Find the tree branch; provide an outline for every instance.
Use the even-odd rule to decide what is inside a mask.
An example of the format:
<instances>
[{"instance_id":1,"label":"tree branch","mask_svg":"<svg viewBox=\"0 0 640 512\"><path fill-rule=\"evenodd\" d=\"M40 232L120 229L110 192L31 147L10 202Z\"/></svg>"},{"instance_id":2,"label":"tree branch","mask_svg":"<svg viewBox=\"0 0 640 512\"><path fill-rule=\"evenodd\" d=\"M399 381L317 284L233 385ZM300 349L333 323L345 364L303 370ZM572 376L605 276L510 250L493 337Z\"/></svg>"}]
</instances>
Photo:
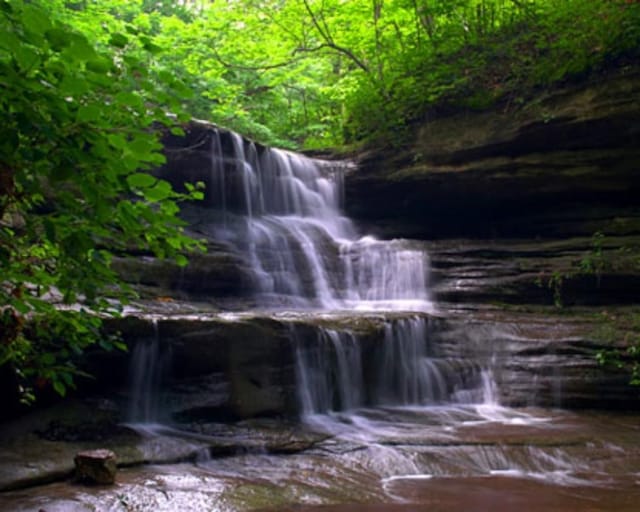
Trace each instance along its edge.
<instances>
[{"instance_id":1,"label":"tree branch","mask_svg":"<svg viewBox=\"0 0 640 512\"><path fill-rule=\"evenodd\" d=\"M292 59L273 64L264 65L260 66L249 66L232 63L227 61L221 57L219 53L214 47L211 48L214 59L227 68L231 68L240 70L245 71L266 71L279 68L286 67L302 60L301 58L297 59Z\"/></svg>"},{"instance_id":2,"label":"tree branch","mask_svg":"<svg viewBox=\"0 0 640 512\"><path fill-rule=\"evenodd\" d=\"M307 0L303 0L303 3L307 12L311 18L312 23L324 41L324 43L312 48L299 48L294 51L294 53L299 51L306 52L310 52L317 51L323 48L329 48L347 57L355 64L367 74L371 73L369 66L364 61L359 58L349 49L335 43L324 20L322 20L325 27L322 27L318 18L311 8Z\"/></svg>"}]
</instances>

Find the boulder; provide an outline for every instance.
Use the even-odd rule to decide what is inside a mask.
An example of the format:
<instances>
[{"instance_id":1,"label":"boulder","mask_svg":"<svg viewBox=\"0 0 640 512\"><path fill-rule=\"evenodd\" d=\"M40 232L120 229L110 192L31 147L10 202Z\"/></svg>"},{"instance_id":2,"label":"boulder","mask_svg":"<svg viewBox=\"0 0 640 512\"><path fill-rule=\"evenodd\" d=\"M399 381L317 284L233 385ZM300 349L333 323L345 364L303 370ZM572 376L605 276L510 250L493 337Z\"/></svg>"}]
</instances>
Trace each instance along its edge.
<instances>
[{"instance_id":1,"label":"boulder","mask_svg":"<svg viewBox=\"0 0 640 512\"><path fill-rule=\"evenodd\" d=\"M76 473L76 477L79 481L91 484L109 485L114 484L117 470L117 462L115 452L105 449L97 449L79 452L74 458Z\"/></svg>"}]
</instances>

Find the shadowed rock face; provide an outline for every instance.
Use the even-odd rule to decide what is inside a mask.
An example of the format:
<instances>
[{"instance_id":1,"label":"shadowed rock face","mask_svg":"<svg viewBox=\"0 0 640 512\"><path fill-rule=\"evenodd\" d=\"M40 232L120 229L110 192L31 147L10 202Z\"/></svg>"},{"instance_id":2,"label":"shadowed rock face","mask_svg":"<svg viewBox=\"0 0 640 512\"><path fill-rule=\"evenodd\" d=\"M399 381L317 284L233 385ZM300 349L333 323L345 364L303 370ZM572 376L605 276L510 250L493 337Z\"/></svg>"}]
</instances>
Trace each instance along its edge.
<instances>
[{"instance_id":1,"label":"shadowed rock face","mask_svg":"<svg viewBox=\"0 0 640 512\"><path fill-rule=\"evenodd\" d=\"M439 302L553 306L554 300L564 306L610 306L633 305L637 300L636 290L640 284L639 268L637 261L637 249L640 245L640 238L636 236L605 236L600 243L598 257L602 268L596 272L584 272L584 262L594 257L593 239L585 237L561 239L545 239L441 240L426 243L431 260L432 290ZM553 274L559 277L557 283L551 281Z\"/></svg>"},{"instance_id":2,"label":"shadowed rock face","mask_svg":"<svg viewBox=\"0 0 640 512\"><path fill-rule=\"evenodd\" d=\"M99 353L89 369L104 386L124 389L130 401L136 400L135 372L151 373L151 366L159 367L166 363L156 381L147 383L155 389L146 389L137 399L141 402L150 402L146 393L157 394L155 416L142 418L147 421L167 421L189 422L207 419L224 421L261 416L297 416L300 412L296 373L296 352L299 347L316 346L322 332L349 333L357 342L365 368L372 367L376 353L384 342L385 330L388 324L403 318L407 314L341 314L317 319L312 313L292 315L283 317L266 313L214 314L210 312L190 315L158 316L131 316L106 322L107 330L120 332L130 348L129 354L118 353L109 358ZM137 362L139 346L153 350ZM139 403L132 412L148 408L148 404ZM128 420L141 420L139 416ZM141 363L145 368L136 368Z\"/></svg>"},{"instance_id":3,"label":"shadowed rock face","mask_svg":"<svg viewBox=\"0 0 640 512\"><path fill-rule=\"evenodd\" d=\"M522 106L509 105L483 112L462 112L425 121L404 149L366 154L360 158L358 171L346 179L347 210L350 215L370 223L387 235L426 238L468 237L472 238L589 235L598 230L614 231L620 234L637 233L640 229L637 201L640 185L637 175L640 156L640 70L623 69L594 78L586 84L572 85L543 94Z\"/></svg>"}]
</instances>

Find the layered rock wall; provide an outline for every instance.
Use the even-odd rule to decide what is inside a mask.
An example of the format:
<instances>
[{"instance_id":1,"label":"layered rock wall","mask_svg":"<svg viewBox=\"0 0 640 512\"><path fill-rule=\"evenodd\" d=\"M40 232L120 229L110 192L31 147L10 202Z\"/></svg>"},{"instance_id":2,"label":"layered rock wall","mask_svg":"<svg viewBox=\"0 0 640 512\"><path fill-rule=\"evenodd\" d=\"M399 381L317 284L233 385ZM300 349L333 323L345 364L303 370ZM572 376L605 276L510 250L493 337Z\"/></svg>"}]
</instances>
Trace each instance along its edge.
<instances>
[{"instance_id":1,"label":"layered rock wall","mask_svg":"<svg viewBox=\"0 0 640 512\"><path fill-rule=\"evenodd\" d=\"M640 111L640 67L628 66L536 94L530 101L504 103L486 111L462 111L426 118L403 148L377 149L359 156L358 167L346 180L347 211L383 237L403 236L425 240L431 259L431 286L438 304L461 339L473 332L484 333L480 344L467 341L472 346L492 347L497 363L502 401L511 404L542 404L569 407L637 408L640 392L629 384L629 373L597 364L597 356L613 349L622 354L640 337L637 327L637 292L640 281Z\"/></svg>"},{"instance_id":2,"label":"layered rock wall","mask_svg":"<svg viewBox=\"0 0 640 512\"><path fill-rule=\"evenodd\" d=\"M481 113L466 111L426 120L403 149L366 153L359 159L359 170L347 179L347 209L349 214L370 223L382 233L431 239L436 238L467 237L473 238L590 235L597 230L614 231L619 234L638 233L640 229L638 162L640 153L640 69L630 67L594 77L589 81L542 92L533 100L517 106L514 101Z\"/></svg>"}]
</instances>

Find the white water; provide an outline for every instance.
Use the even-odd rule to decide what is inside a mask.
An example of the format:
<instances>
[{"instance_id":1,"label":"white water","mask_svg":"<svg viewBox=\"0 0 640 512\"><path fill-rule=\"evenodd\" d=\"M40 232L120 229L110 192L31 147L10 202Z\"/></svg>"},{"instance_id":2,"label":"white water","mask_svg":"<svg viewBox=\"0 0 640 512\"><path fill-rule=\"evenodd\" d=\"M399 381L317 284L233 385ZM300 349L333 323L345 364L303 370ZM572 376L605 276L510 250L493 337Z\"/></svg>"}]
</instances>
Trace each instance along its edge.
<instances>
[{"instance_id":1,"label":"white water","mask_svg":"<svg viewBox=\"0 0 640 512\"><path fill-rule=\"evenodd\" d=\"M381 241L369 236L361 236L351 221L341 213L344 166L310 159L298 154L275 149L259 148L230 132L231 143L227 149L232 155L220 156L220 134L212 138L210 206L220 211L223 222L214 228L216 238L232 244L247 260L253 272L258 303L265 307L338 309L431 311L432 305L428 291L428 263L426 253L401 240Z\"/></svg>"},{"instance_id":2,"label":"white water","mask_svg":"<svg viewBox=\"0 0 640 512\"><path fill-rule=\"evenodd\" d=\"M293 335L296 346L296 373L301 411L305 417L329 413L349 413L364 407L415 407L472 404L486 408L488 414L494 413L498 407L497 392L490 368L484 368L473 362L440 357L432 353L428 332L428 319L419 316L385 322L384 340L380 343L368 344L347 330L339 331L318 327L315 339L300 339L295 330Z\"/></svg>"},{"instance_id":3,"label":"white water","mask_svg":"<svg viewBox=\"0 0 640 512\"><path fill-rule=\"evenodd\" d=\"M171 350L161 347L158 324L155 318L152 323L153 329L152 335L147 339L139 341L134 347L130 365L130 382L131 394L127 416L128 422L145 424L157 422L162 413L161 400L161 383L171 358Z\"/></svg>"},{"instance_id":4,"label":"white water","mask_svg":"<svg viewBox=\"0 0 640 512\"><path fill-rule=\"evenodd\" d=\"M319 328L317 332L317 339L303 347L298 343L296 357L296 378L300 399L300 406L303 416L325 413L336 410L351 410L364 405L364 383L362 369L362 355L359 341L351 333Z\"/></svg>"}]
</instances>

